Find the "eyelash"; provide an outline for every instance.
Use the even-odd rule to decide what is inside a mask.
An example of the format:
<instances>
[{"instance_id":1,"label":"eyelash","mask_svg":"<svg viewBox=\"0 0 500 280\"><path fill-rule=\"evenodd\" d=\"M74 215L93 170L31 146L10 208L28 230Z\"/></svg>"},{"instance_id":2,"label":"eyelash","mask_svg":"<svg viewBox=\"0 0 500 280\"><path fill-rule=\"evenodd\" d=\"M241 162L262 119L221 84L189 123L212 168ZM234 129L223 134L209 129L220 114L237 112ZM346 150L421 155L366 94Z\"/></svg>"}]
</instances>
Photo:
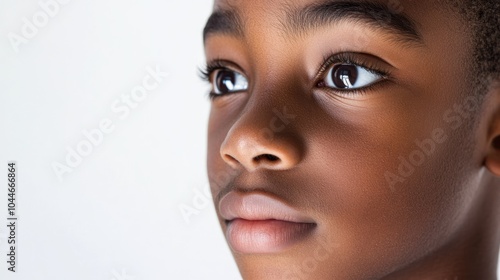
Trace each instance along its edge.
<instances>
[{"instance_id":1,"label":"eyelash","mask_svg":"<svg viewBox=\"0 0 500 280\"><path fill-rule=\"evenodd\" d=\"M332 92L342 94L360 95L372 90L374 86L376 86L381 82L377 82L371 85L357 89L349 89L345 90L339 89L335 89L321 85L324 83L324 77L331 66L337 63L353 64L364 68L368 71L381 76L383 81L390 79L391 75L390 71L381 69L373 63L357 56L356 53L344 52L330 55L324 57L322 63L317 68L318 69L315 79L315 86L322 89L325 89ZM199 73L202 80L211 83L211 75L217 70L228 70L235 71L228 67L227 66L228 62L220 59L217 59L210 62L204 67L199 69ZM211 91L209 91L207 95L210 100L214 100L220 96Z\"/></svg>"},{"instance_id":2,"label":"eyelash","mask_svg":"<svg viewBox=\"0 0 500 280\"><path fill-rule=\"evenodd\" d=\"M199 69L199 73L202 79L208 82L210 82L210 77L213 72L220 69L227 69L223 60L218 59L209 63L205 66L204 67Z\"/></svg>"},{"instance_id":3,"label":"eyelash","mask_svg":"<svg viewBox=\"0 0 500 280\"><path fill-rule=\"evenodd\" d=\"M322 63L316 68L319 69L315 78L315 86L322 89L327 90L334 93L345 95L362 95L371 90L381 82L385 80L389 80L391 76L390 71L382 69L374 63L363 58L359 57L359 53L345 52L341 53L338 53L327 56L324 57ZM382 77L381 81L376 82L368 86L362 88L356 89L336 89L324 86L322 84L328 71L333 65L338 63L345 64L352 64L363 68L370 72L381 76Z\"/></svg>"},{"instance_id":4,"label":"eyelash","mask_svg":"<svg viewBox=\"0 0 500 280\"><path fill-rule=\"evenodd\" d=\"M223 60L219 59L210 62L205 66L203 68L199 68L199 74L202 80L207 81L205 82L211 83L211 75L217 70L233 70L227 67L227 62ZM212 91L208 91L210 92L207 92L207 97L209 100L213 100L219 96Z\"/></svg>"}]
</instances>

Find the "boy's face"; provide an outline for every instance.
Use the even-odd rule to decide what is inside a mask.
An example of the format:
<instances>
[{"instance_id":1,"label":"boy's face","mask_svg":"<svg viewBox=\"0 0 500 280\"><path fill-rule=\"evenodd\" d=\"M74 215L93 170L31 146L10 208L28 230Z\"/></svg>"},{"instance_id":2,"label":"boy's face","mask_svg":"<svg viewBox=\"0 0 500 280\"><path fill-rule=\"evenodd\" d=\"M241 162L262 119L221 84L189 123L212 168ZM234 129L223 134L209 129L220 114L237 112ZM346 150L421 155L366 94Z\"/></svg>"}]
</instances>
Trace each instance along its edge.
<instances>
[{"instance_id":1,"label":"boy's face","mask_svg":"<svg viewBox=\"0 0 500 280\"><path fill-rule=\"evenodd\" d=\"M425 257L433 254L474 225L470 214L480 199L479 183L487 135L487 122L474 111L474 105L482 106L471 92L469 35L459 17L437 1L356 1L288 0L266 1L220 0L215 3L214 12L219 12L208 23L205 45L207 63L215 65L210 77L217 95L212 102L208 135L208 172L215 205L221 225L242 274L247 279L376 279L401 271L413 262L426 266Z\"/></svg>"}]
</instances>

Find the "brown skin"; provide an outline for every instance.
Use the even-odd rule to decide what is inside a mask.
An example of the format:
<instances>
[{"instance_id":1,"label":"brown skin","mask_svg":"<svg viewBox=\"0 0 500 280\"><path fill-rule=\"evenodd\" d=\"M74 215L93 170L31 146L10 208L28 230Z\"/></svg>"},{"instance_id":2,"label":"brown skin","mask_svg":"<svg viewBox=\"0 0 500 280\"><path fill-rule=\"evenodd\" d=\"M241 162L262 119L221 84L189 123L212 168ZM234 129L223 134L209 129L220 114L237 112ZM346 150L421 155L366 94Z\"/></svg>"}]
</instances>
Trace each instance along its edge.
<instances>
[{"instance_id":1,"label":"brown skin","mask_svg":"<svg viewBox=\"0 0 500 280\"><path fill-rule=\"evenodd\" d=\"M243 74L249 81L249 90L218 97L212 101L208 135L208 173L215 205L219 202L221 191L233 190L247 192L255 189L272 194L314 219L318 225L314 234L285 251L272 254L243 254L232 250L243 279L495 279L500 232L500 184L496 177L500 175L500 153L493 143L500 132L500 89L491 87L479 110L468 114L454 113L455 121L444 120L449 110L464 102L465 97L472 94L469 79L470 48L466 25L447 9L436 9L435 1L400 1L406 15L415 21L424 41L424 46L404 47L390 40L383 31L350 22L311 30L299 36L285 33L279 24L284 21L283 7L300 7L318 1L294 0L258 1L216 0L214 10L236 10L242 18L244 38L221 33L210 36L205 41L206 60L223 59L231 62L230 68ZM372 62L391 72L391 77L363 93L343 94L317 85L317 69L325 56L344 51L369 54ZM385 175L389 172L397 175L401 157L408 159L418 147L415 141L432 138L435 128L444 130L446 137L413 173L390 187ZM262 133L276 116L275 111L284 111L295 116L269 138ZM314 249L321 245L320 240L327 240L329 244L327 259L315 260L315 266L308 271L304 268L314 256ZM279 161L257 156L265 154L274 155ZM221 226L224 231L226 226L219 214Z\"/></svg>"}]
</instances>

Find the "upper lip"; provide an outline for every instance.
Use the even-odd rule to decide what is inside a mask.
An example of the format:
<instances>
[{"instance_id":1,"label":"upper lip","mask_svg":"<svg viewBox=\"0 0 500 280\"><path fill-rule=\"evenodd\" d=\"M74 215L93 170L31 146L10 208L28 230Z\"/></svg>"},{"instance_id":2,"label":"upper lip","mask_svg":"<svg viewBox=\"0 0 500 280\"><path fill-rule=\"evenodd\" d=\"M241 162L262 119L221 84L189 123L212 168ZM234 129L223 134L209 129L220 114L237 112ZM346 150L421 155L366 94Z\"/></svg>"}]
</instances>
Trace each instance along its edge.
<instances>
[{"instance_id":1,"label":"upper lip","mask_svg":"<svg viewBox=\"0 0 500 280\"><path fill-rule=\"evenodd\" d=\"M218 204L221 217L228 221L238 218L248 220L278 220L297 223L314 223L314 220L297 210L283 202L269 195L258 192L248 193L240 193L235 191L231 191L224 195Z\"/></svg>"}]
</instances>

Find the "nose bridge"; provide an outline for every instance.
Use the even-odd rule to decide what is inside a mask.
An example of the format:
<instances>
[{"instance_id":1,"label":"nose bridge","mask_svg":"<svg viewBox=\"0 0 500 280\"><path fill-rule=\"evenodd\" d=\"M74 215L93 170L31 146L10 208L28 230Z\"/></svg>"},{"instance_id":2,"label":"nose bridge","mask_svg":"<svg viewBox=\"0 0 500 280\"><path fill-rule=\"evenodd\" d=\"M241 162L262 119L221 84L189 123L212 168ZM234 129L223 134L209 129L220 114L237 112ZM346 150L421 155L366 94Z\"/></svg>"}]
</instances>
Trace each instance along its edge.
<instances>
[{"instance_id":1,"label":"nose bridge","mask_svg":"<svg viewBox=\"0 0 500 280\"><path fill-rule=\"evenodd\" d=\"M303 150L301 138L296 125L299 115L295 110L294 99L283 91L283 86L263 79L261 83L255 83L243 110L228 132L220 150L221 155L226 162L234 167L241 166L251 171L260 167L272 169L289 169L296 165L301 159Z\"/></svg>"},{"instance_id":2,"label":"nose bridge","mask_svg":"<svg viewBox=\"0 0 500 280\"><path fill-rule=\"evenodd\" d=\"M270 92L262 90L262 94L256 94L250 98L248 103L240 117L232 127L230 132L235 133L245 133L246 137L255 138L254 141L269 141L278 140L277 134L281 134L292 133L294 125L293 123L297 118L297 113L292 113L291 108L294 106L288 102L284 102L283 99L268 95L266 96L265 92Z\"/></svg>"},{"instance_id":3,"label":"nose bridge","mask_svg":"<svg viewBox=\"0 0 500 280\"><path fill-rule=\"evenodd\" d=\"M285 130L292 131L297 118L299 108L298 104L301 95L299 82L293 76L293 71L289 70L295 68L290 61L280 55L275 51L268 51L270 54L256 65L255 64L254 81L251 90L249 99L245 109L246 116L242 116L242 122L249 121L262 126L261 132L269 134L272 130L273 133L285 132Z\"/></svg>"}]
</instances>

